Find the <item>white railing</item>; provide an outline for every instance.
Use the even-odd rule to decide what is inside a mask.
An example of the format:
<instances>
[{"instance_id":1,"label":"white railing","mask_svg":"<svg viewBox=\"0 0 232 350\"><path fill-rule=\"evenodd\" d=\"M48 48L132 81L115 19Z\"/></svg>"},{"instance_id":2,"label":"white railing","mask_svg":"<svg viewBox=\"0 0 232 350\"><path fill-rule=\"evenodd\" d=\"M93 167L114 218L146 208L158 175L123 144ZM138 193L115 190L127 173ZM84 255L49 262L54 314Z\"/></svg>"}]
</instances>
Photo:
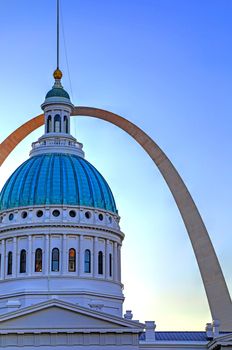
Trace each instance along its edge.
<instances>
[{"instance_id":1,"label":"white railing","mask_svg":"<svg viewBox=\"0 0 232 350\"><path fill-rule=\"evenodd\" d=\"M55 147L59 146L64 147L71 147L75 148L82 149L82 145L80 143L66 140L45 140L43 141L39 141L32 143L32 149L36 149L42 147Z\"/></svg>"}]
</instances>

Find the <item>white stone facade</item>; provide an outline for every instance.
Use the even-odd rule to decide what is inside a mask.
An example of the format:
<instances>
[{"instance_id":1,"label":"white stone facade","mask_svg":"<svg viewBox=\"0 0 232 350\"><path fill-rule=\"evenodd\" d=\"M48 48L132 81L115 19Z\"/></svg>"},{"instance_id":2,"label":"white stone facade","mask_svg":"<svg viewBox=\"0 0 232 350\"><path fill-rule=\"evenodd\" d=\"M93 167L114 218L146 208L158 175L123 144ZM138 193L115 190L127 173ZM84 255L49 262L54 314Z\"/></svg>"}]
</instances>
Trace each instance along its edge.
<instances>
[{"instance_id":1,"label":"white stone facade","mask_svg":"<svg viewBox=\"0 0 232 350\"><path fill-rule=\"evenodd\" d=\"M94 210L90 208L51 206L48 207L26 208L19 208L4 213L0 229L1 236L0 243L0 287L4 296L0 297L0 313L4 312L9 308L8 301L18 301L16 307L29 305L46 300L53 295L59 295L65 300L93 309L97 309L120 316L122 312L122 304L123 300L120 268L120 252L122 241L124 236L120 230L118 223L119 219L118 215L101 210ZM42 266L41 271L36 271L36 249L42 249ZM52 255L53 249L57 249L59 253L58 262L58 269L52 271ZM90 250L90 266L89 273L85 271L85 251ZM70 269L69 262L71 248L75 253L74 268ZM24 249L26 253L26 267L21 271L22 258L21 254ZM9 256L12 252L12 268L9 274ZM102 254L102 264L101 271L99 271L99 253ZM59 216L54 216L54 211L59 212ZM25 289L22 293L22 282ZM15 293L8 293L12 289Z\"/></svg>"}]
</instances>

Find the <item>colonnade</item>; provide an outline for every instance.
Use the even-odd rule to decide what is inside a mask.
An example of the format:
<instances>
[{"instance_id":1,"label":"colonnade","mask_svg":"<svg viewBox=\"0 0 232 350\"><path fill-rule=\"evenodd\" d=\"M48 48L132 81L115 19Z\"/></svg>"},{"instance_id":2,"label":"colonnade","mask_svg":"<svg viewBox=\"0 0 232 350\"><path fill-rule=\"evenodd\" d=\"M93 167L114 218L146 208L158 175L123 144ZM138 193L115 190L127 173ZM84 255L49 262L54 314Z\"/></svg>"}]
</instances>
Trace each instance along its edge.
<instances>
[{"instance_id":1,"label":"colonnade","mask_svg":"<svg viewBox=\"0 0 232 350\"><path fill-rule=\"evenodd\" d=\"M110 280L116 282L121 282L121 243L105 238L80 234L76 235L47 233L42 235L36 234L24 236L18 236L0 239L0 280L28 277L32 276L63 275L82 278L98 278ZM52 249L59 248L59 271L51 271L52 255ZM42 249L42 272L35 272L35 253L38 248ZM20 256L22 249L26 249L26 273L20 273ZM85 272L85 250L89 248L91 255L91 268L89 273ZM69 271L69 253L70 249L75 249L75 271ZM101 250L103 257L103 273L99 275L98 264L98 255ZM8 253L12 251L12 273L8 274Z\"/></svg>"}]
</instances>

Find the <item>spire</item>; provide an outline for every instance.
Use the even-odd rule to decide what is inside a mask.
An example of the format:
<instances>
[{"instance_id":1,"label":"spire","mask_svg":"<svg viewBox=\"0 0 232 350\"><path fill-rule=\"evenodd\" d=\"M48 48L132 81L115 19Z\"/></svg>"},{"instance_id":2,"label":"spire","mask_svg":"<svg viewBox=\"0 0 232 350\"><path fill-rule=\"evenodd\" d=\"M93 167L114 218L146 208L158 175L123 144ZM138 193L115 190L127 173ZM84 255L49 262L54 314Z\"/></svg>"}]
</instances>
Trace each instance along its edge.
<instances>
[{"instance_id":1,"label":"spire","mask_svg":"<svg viewBox=\"0 0 232 350\"><path fill-rule=\"evenodd\" d=\"M60 18L59 18L60 16L59 11L60 13L59 8L60 10L59 1L60 0L57 0L57 69L59 69L59 26Z\"/></svg>"},{"instance_id":2,"label":"spire","mask_svg":"<svg viewBox=\"0 0 232 350\"><path fill-rule=\"evenodd\" d=\"M57 43L56 58L56 62L57 66L55 72L54 70L53 76L55 80L54 84L52 88L46 95L45 100L41 106L44 111L45 111L47 106L49 106L49 111L51 108L51 106L55 105L60 104L63 106L69 106L70 110L69 115L74 107L70 100L70 96L69 95L64 89L61 83L62 75L63 75L59 67L60 53L60 0L56 0L56 19L57 17L56 26L56 39ZM45 121L47 117L45 112L45 114ZM66 111L63 113L66 114Z\"/></svg>"},{"instance_id":3,"label":"spire","mask_svg":"<svg viewBox=\"0 0 232 350\"><path fill-rule=\"evenodd\" d=\"M59 68L59 64L60 56L59 58L60 52L59 53L60 49L60 2L61 1L57 0L57 67L53 74L54 78L57 84L61 80L62 76L62 72L61 71Z\"/></svg>"}]
</instances>

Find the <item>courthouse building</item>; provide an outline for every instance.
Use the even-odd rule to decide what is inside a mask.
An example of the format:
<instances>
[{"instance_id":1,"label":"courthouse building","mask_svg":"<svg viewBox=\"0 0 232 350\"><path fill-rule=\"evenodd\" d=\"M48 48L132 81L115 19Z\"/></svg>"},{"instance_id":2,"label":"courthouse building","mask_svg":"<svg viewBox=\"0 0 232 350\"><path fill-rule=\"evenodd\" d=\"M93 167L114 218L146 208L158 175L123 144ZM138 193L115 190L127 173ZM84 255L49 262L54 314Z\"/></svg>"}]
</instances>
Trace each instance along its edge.
<instances>
[{"instance_id":1,"label":"courthouse building","mask_svg":"<svg viewBox=\"0 0 232 350\"><path fill-rule=\"evenodd\" d=\"M19 166L4 185L0 196L0 348L12 350L21 348L50 350L85 349L131 350L140 349L218 349L222 347L232 348L232 334L219 332L219 325L216 320L211 324L207 324L206 331L194 332L164 332L156 331L155 321L140 322L133 319L132 311L126 311L123 316L123 296L121 276L121 251L124 235L120 229L120 218L113 194L107 182L94 166L85 159L83 147L70 133L70 115L74 107L67 92L63 88L61 83L62 73L58 68L54 73L55 82L52 88L47 94L42 105L45 117L45 134L32 144L29 159Z\"/></svg>"}]
</instances>

